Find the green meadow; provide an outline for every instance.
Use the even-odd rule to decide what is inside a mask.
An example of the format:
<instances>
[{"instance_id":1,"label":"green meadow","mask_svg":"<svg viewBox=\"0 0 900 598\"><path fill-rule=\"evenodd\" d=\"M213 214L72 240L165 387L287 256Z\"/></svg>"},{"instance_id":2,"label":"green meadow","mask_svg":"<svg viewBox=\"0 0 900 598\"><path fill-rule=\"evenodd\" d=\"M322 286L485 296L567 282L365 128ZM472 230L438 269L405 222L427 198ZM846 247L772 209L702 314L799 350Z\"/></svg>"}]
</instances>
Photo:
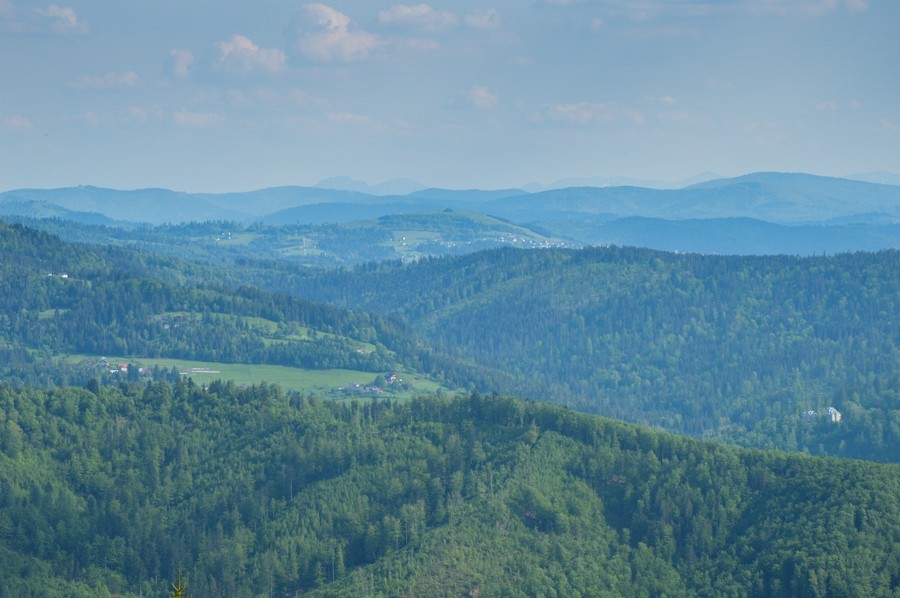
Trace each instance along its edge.
<instances>
[{"instance_id":1,"label":"green meadow","mask_svg":"<svg viewBox=\"0 0 900 598\"><path fill-rule=\"evenodd\" d=\"M314 370L272 365L223 363L166 358L139 358L107 357L110 364L131 363L144 367L176 368L183 376L189 377L199 384L215 380L230 380L240 385L245 384L250 385L264 383L276 384L287 390L308 391L315 391L322 394L333 394L339 389L354 384L371 385L377 375L387 373L342 369ZM402 396L420 393L432 393L443 387L436 382L408 372L398 371L397 375L411 386L411 389L401 393L388 393L392 396ZM84 359L100 359L94 356L80 355L72 358L80 361Z\"/></svg>"}]
</instances>

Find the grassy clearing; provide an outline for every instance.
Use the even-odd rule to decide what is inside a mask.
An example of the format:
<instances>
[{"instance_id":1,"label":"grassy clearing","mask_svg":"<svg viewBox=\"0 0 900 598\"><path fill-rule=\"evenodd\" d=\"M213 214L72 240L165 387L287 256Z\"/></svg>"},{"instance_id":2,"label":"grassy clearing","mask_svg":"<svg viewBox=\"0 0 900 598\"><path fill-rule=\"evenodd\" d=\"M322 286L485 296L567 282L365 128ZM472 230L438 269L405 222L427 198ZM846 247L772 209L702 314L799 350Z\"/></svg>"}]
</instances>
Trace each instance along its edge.
<instances>
[{"instance_id":1,"label":"grassy clearing","mask_svg":"<svg viewBox=\"0 0 900 598\"><path fill-rule=\"evenodd\" d=\"M288 390L313 391L323 394L337 393L339 388L347 387L353 384L370 385L377 375L385 372L370 372L343 369L313 370L272 365L250 364L235 364L163 358L107 357L110 363L135 363L143 367L175 368L184 375L201 384L215 380L230 380L238 384L274 383ZM400 394L434 393L442 386L431 380L405 372L398 372L398 376L411 385L413 390ZM77 355L72 357L72 361L80 361L86 358L100 359L96 356Z\"/></svg>"},{"instance_id":2,"label":"grassy clearing","mask_svg":"<svg viewBox=\"0 0 900 598\"><path fill-rule=\"evenodd\" d=\"M230 237L225 236L224 234L211 237L205 235L201 237L195 237L194 242L204 242L212 244L233 245L248 245L254 241L259 236L257 233L245 232L247 233L240 232L236 233L232 233Z\"/></svg>"}]
</instances>

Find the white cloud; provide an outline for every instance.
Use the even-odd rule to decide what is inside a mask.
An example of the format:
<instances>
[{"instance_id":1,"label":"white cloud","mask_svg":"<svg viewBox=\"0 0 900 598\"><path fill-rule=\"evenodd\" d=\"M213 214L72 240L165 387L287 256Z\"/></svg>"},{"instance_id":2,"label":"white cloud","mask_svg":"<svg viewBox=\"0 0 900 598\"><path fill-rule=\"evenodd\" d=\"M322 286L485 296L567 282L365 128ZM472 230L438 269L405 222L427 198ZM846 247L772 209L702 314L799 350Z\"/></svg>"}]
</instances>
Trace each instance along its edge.
<instances>
[{"instance_id":1,"label":"white cloud","mask_svg":"<svg viewBox=\"0 0 900 598\"><path fill-rule=\"evenodd\" d=\"M574 124L608 123L613 121L614 115L612 111L607 105L600 103L579 102L577 103L560 103L554 104L546 108L545 114L548 119L553 121Z\"/></svg>"},{"instance_id":2,"label":"white cloud","mask_svg":"<svg viewBox=\"0 0 900 598\"><path fill-rule=\"evenodd\" d=\"M224 117L222 114L210 112L195 112L184 110L173 112L172 116L175 123L180 126L191 128L204 128L218 125L224 121Z\"/></svg>"},{"instance_id":3,"label":"white cloud","mask_svg":"<svg viewBox=\"0 0 900 598\"><path fill-rule=\"evenodd\" d=\"M668 105L672 105L676 104L676 99L671 96L665 95L667 96L662 96L658 99L659 103L665 104Z\"/></svg>"},{"instance_id":4,"label":"white cloud","mask_svg":"<svg viewBox=\"0 0 900 598\"><path fill-rule=\"evenodd\" d=\"M466 22L470 27L480 29L495 29L500 27L501 23L501 17L500 12L492 8L478 9L474 11L466 16Z\"/></svg>"},{"instance_id":5,"label":"white cloud","mask_svg":"<svg viewBox=\"0 0 900 598\"><path fill-rule=\"evenodd\" d=\"M2 118L2 123L5 128L22 131L25 131L33 129L33 124L31 120L25 117L18 115L11 115Z\"/></svg>"},{"instance_id":6,"label":"white cloud","mask_svg":"<svg viewBox=\"0 0 900 598\"><path fill-rule=\"evenodd\" d=\"M122 88L130 88L139 86L142 82L138 74L133 71L120 72L122 73L111 72L97 76L85 76L79 77L69 82L69 87L76 89L99 89Z\"/></svg>"},{"instance_id":7,"label":"white cloud","mask_svg":"<svg viewBox=\"0 0 900 598\"><path fill-rule=\"evenodd\" d=\"M378 19L380 23L387 25L406 25L432 31L440 30L455 25L459 22L458 16L451 11L437 10L426 4L419 4L415 5L396 5L387 10L380 11Z\"/></svg>"},{"instance_id":8,"label":"white cloud","mask_svg":"<svg viewBox=\"0 0 900 598\"><path fill-rule=\"evenodd\" d=\"M246 73L258 70L274 73L279 71L284 67L286 60L285 53L280 50L273 48L268 49L259 47L247 37L235 34L227 40L221 41L216 44L219 54L219 65L229 70Z\"/></svg>"},{"instance_id":9,"label":"white cloud","mask_svg":"<svg viewBox=\"0 0 900 598\"><path fill-rule=\"evenodd\" d=\"M188 78L194 61L194 54L188 50L182 49L171 49L170 54L171 66L173 74L178 78L183 79Z\"/></svg>"},{"instance_id":10,"label":"white cloud","mask_svg":"<svg viewBox=\"0 0 900 598\"><path fill-rule=\"evenodd\" d=\"M37 8L33 9L34 13L45 18L50 19L50 27L53 31L68 33L85 33L89 30L87 23L79 19L74 9L67 7L61 7L55 4L44 8Z\"/></svg>"},{"instance_id":11,"label":"white cloud","mask_svg":"<svg viewBox=\"0 0 900 598\"><path fill-rule=\"evenodd\" d=\"M479 109L489 109L497 106L499 102L498 96L490 91L486 86L480 85L474 85L466 94L466 100L468 104Z\"/></svg>"},{"instance_id":12,"label":"white cloud","mask_svg":"<svg viewBox=\"0 0 900 598\"><path fill-rule=\"evenodd\" d=\"M350 18L346 15L324 4L306 4L305 9L315 23L322 31L305 35L300 39L299 46L300 50L310 58L325 62L342 61L347 62L365 58L383 43L378 37L365 31L353 28Z\"/></svg>"},{"instance_id":13,"label":"white cloud","mask_svg":"<svg viewBox=\"0 0 900 598\"><path fill-rule=\"evenodd\" d=\"M888 132L892 133L896 133L900 132L900 125L897 124L887 119L881 119L879 124L881 129Z\"/></svg>"}]
</instances>

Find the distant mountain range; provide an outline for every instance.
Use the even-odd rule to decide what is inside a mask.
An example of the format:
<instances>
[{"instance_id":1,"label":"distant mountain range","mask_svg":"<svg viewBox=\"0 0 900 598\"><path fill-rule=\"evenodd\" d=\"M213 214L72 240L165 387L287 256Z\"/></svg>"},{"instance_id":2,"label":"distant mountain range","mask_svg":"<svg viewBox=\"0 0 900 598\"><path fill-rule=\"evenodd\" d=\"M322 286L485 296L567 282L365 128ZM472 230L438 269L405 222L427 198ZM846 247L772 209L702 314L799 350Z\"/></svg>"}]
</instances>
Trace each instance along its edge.
<instances>
[{"instance_id":1,"label":"distant mountain range","mask_svg":"<svg viewBox=\"0 0 900 598\"><path fill-rule=\"evenodd\" d=\"M532 193L556 189L575 187L605 187L632 186L656 189L674 189L681 188L709 180L721 178L721 176L711 172L706 172L678 181L665 181L642 179L637 179L626 177L582 177L563 179L547 184L531 182L522 188Z\"/></svg>"},{"instance_id":2,"label":"distant mountain range","mask_svg":"<svg viewBox=\"0 0 900 598\"><path fill-rule=\"evenodd\" d=\"M641 217L617 218L611 221L602 219L576 221L541 222L542 229L560 235L564 232L569 237L589 245L637 246L660 250L710 254L755 255L816 255L858 251L874 251L900 247L900 224L878 223L876 216L870 216L872 221L837 224L783 225L750 218L723 218L670 220Z\"/></svg>"},{"instance_id":3,"label":"distant mountain range","mask_svg":"<svg viewBox=\"0 0 900 598\"><path fill-rule=\"evenodd\" d=\"M625 243L657 248L724 253L766 252L809 253L900 247L900 185L791 173L756 173L734 178L707 180L674 190L636 186L580 186L529 193L526 189L464 190L425 188L413 181L399 180L372 187L349 178L327 179L315 187L278 187L238 193L209 194L187 193L163 189L117 190L86 186L56 189L21 189L0 193L0 216L50 217L92 224L146 223L155 225L205 221L256 222L274 225L345 223L394 215L457 210L487 214L522 225L536 226L577 243ZM890 181L889 173L869 173L870 179Z\"/></svg>"},{"instance_id":4,"label":"distant mountain range","mask_svg":"<svg viewBox=\"0 0 900 598\"><path fill-rule=\"evenodd\" d=\"M606 215L618 217L639 216L674 220L704 218L753 218L781 224L822 223L837 218L866 213L879 213L900 220L900 186L886 185L801 174L758 173L731 179L718 179L675 190L662 190L637 187L571 188L541 192L519 197L501 199L484 206L484 211L519 221L544 220L550 218L570 218L577 215Z\"/></svg>"}]
</instances>

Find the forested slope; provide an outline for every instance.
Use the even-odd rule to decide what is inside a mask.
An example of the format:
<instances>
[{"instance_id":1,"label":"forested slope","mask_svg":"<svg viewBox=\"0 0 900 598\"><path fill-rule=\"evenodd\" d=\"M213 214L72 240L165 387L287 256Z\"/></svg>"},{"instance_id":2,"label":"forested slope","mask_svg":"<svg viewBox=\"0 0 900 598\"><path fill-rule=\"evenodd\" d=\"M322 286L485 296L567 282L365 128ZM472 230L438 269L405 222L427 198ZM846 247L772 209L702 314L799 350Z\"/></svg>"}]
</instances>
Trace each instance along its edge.
<instances>
[{"instance_id":1,"label":"forested slope","mask_svg":"<svg viewBox=\"0 0 900 598\"><path fill-rule=\"evenodd\" d=\"M715 437L750 445L895 461L900 447L900 388L897 365L900 361L900 252L890 251L811 258L710 256L613 247L578 250L493 250L456 258L426 259L413 264L372 264L349 271L324 273L270 272L263 284L322 301L402 316L442 349L493 369L498 375L475 378L482 387L538 399L550 399L583 410L699 436ZM844 417L838 426L822 417L828 407L836 407ZM803 419L806 411L816 411L816 417Z\"/></svg>"},{"instance_id":2,"label":"forested slope","mask_svg":"<svg viewBox=\"0 0 900 598\"><path fill-rule=\"evenodd\" d=\"M29 390L0 387L0 594L15 596L165 595L180 568L194 596L275 596L313 590L315 595L628 595L891 596L900 590L900 473L897 466L717 446L540 404L477 394L454 400L420 399L405 403L334 403L261 385L244 390L220 382L203 389L188 382L94 389Z\"/></svg>"},{"instance_id":3,"label":"forested slope","mask_svg":"<svg viewBox=\"0 0 900 598\"><path fill-rule=\"evenodd\" d=\"M483 249L506 246L521 247L578 246L578 242L568 241L546 232L476 213L446 210L426 213L405 213L343 223L274 225L261 223L245 224L222 221L153 226L147 225L115 226L81 223L55 218L5 217L7 221L48 232L68 242L115 245L200 263L231 266L253 260L269 260L320 268L334 268L380 260L402 259L406 261L432 255L459 255ZM350 205L350 212L357 219L363 216Z\"/></svg>"},{"instance_id":4,"label":"forested slope","mask_svg":"<svg viewBox=\"0 0 900 598\"><path fill-rule=\"evenodd\" d=\"M2 374L15 377L34 364L29 355L48 359L59 354L80 354L149 357L161 356L233 363L261 363L318 369L345 368L376 372L398 368L404 356L417 354L411 332L395 321L244 286L236 286L238 279L227 272L118 248L100 248L64 243L55 237L28 228L0 224L0 350L8 359L0 367Z\"/></svg>"}]
</instances>

